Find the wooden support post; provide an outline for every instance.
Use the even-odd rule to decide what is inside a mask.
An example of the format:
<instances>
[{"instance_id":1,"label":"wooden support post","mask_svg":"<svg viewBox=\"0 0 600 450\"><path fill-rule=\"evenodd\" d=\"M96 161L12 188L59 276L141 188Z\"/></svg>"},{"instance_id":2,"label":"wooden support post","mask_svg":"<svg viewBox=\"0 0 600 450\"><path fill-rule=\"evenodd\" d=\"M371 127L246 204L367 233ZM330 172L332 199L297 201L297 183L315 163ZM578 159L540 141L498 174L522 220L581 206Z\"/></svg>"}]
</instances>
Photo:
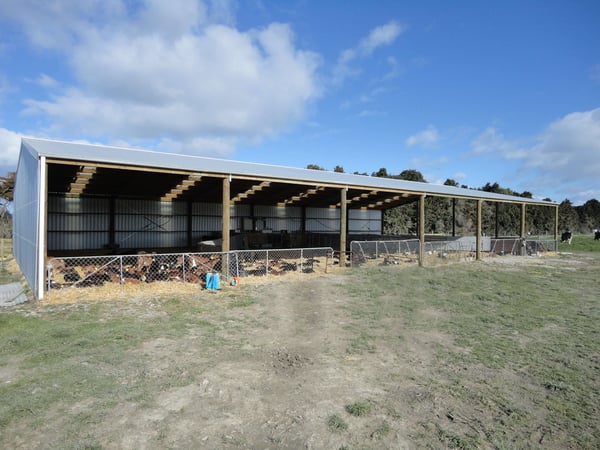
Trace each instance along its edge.
<instances>
[{"instance_id":1,"label":"wooden support post","mask_svg":"<svg viewBox=\"0 0 600 450\"><path fill-rule=\"evenodd\" d=\"M340 267L345 267L346 263L346 259L345 255L347 242L347 191L345 187L340 190L340 254Z\"/></svg>"},{"instance_id":2,"label":"wooden support post","mask_svg":"<svg viewBox=\"0 0 600 450\"><path fill-rule=\"evenodd\" d=\"M425 243L425 200L426 194L421 194L419 198L419 210L418 231L420 244L419 245L419 266L423 267L424 263Z\"/></svg>"},{"instance_id":3,"label":"wooden support post","mask_svg":"<svg viewBox=\"0 0 600 450\"><path fill-rule=\"evenodd\" d=\"M526 204L522 202L521 207L520 228L520 237L525 239L526 235Z\"/></svg>"},{"instance_id":4,"label":"wooden support post","mask_svg":"<svg viewBox=\"0 0 600 450\"><path fill-rule=\"evenodd\" d=\"M455 237L456 233L456 198L452 198L452 236Z\"/></svg>"},{"instance_id":5,"label":"wooden support post","mask_svg":"<svg viewBox=\"0 0 600 450\"><path fill-rule=\"evenodd\" d=\"M524 256L526 255L526 247L525 243L526 233L526 204L522 202L521 206L520 229L520 236L522 244L521 249L521 255Z\"/></svg>"},{"instance_id":6,"label":"wooden support post","mask_svg":"<svg viewBox=\"0 0 600 450\"><path fill-rule=\"evenodd\" d=\"M495 238L498 239L499 237L499 207L500 203L496 201L495 206Z\"/></svg>"},{"instance_id":7,"label":"wooden support post","mask_svg":"<svg viewBox=\"0 0 600 450\"><path fill-rule=\"evenodd\" d=\"M222 201L222 252L230 252L230 208L231 204L230 199L230 179L226 177L227 178L223 178Z\"/></svg>"},{"instance_id":8,"label":"wooden support post","mask_svg":"<svg viewBox=\"0 0 600 450\"><path fill-rule=\"evenodd\" d=\"M480 199L477 200L476 224L476 260L481 260L482 234L482 205L483 201Z\"/></svg>"},{"instance_id":9,"label":"wooden support post","mask_svg":"<svg viewBox=\"0 0 600 450\"><path fill-rule=\"evenodd\" d=\"M558 250L558 246L559 228L559 207L557 204L555 207L555 215L554 234L554 240L557 242L556 247L556 251Z\"/></svg>"}]
</instances>

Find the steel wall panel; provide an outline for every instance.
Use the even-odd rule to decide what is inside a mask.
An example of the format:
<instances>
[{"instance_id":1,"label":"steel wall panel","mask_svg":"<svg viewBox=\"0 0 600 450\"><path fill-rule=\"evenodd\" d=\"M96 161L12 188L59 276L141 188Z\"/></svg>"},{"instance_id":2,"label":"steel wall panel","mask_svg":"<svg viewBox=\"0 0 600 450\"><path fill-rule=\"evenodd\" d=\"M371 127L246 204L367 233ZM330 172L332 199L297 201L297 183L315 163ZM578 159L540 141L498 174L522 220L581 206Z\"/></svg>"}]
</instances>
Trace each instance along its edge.
<instances>
[{"instance_id":1,"label":"steel wall panel","mask_svg":"<svg viewBox=\"0 0 600 450\"><path fill-rule=\"evenodd\" d=\"M262 205L256 205L254 208L254 217L272 217L276 218L293 217L301 217L301 208L295 207L285 207Z\"/></svg>"},{"instance_id":2,"label":"steel wall panel","mask_svg":"<svg viewBox=\"0 0 600 450\"><path fill-rule=\"evenodd\" d=\"M176 247L183 247L187 245L187 232L134 232L130 233L124 232L115 233L116 242L123 248L136 248L140 249L151 248Z\"/></svg>"},{"instance_id":3,"label":"steel wall panel","mask_svg":"<svg viewBox=\"0 0 600 450\"><path fill-rule=\"evenodd\" d=\"M65 214L49 213L47 225L48 232L55 231L101 231L108 230L110 220L109 219L108 215L97 215Z\"/></svg>"},{"instance_id":4,"label":"steel wall panel","mask_svg":"<svg viewBox=\"0 0 600 450\"><path fill-rule=\"evenodd\" d=\"M38 200L40 185L39 174L39 161L22 143L19 158L14 195L13 238L13 251L16 261L33 292L38 292L37 254L39 211L39 200Z\"/></svg>"},{"instance_id":5,"label":"steel wall panel","mask_svg":"<svg viewBox=\"0 0 600 450\"><path fill-rule=\"evenodd\" d=\"M234 216L250 216L251 214L251 205L245 204L243 205L234 205L232 209L231 215Z\"/></svg>"},{"instance_id":6,"label":"steel wall panel","mask_svg":"<svg viewBox=\"0 0 600 450\"><path fill-rule=\"evenodd\" d=\"M222 228L222 220L220 217L202 216L192 216L192 229L195 233L196 231L209 232L213 232L217 231L220 232Z\"/></svg>"},{"instance_id":7,"label":"steel wall panel","mask_svg":"<svg viewBox=\"0 0 600 450\"><path fill-rule=\"evenodd\" d=\"M222 207L220 203L207 203L202 202L198 203L192 203L192 215L207 215L222 216Z\"/></svg>"},{"instance_id":8,"label":"steel wall panel","mask_svg":"<svg viewBox=\"0 0 600 450\"><path fill-rule=\"evenodd\" d=\"M115 226L117 231L140 231L147 232L152 231L161 232L165 231L170 232L187 231L187 217L183 216L169 216L147 215L117 215L115 218Z\"/></svg>"},{"instance_id":9,"label":"steel wall panel","mask_svg":"<svg viewBox=\"0 0 600 450\"><path fill-rule=\"evenodd\" d=\"M266 229L269 229L278 232L282 230L287 230L288 232L297 231L301 230L301 219L272 218L265 218L266 225Z\"/></svg>"},{"instance_id":10,"label":"steel wall panel","mask_svg":"<svg viewBox=\"0 0 600 450\"><path fill-rule=\"evenodd\" d=\"M160 215L183 214L183 215L187 214L187 204L184 202L164 202L148 200L132 199L117 199L115 202L115 210L116 214L155 214Z\"/></svg>"},{"instance_id":11,"label":"steel wall panel","mask_svg":"<svg viewBox=\"0 0 600 450\"><path fill-rule=\"evenodd\" d=\"M47 244L49 252L59 250L89 250L102 248L108 243L109 239L108 232L65 231L53 232L49 230Z\"/></svg>"},{"instance_id":12,"label":"steel wall panel","mask_svg":"<svg viewBox=\"0 0 600 450\"><path fill-rule=\"evenodd\" d=\"M339 209L329 208L320 208L306 207L306 219L326 219L331 220L333 219L340 220L341 215L341 211Z\"/></svg>"},{"instance_id":13,"label":"steel wall panel","mask_svg":"<svg viewBox=\"0 0 600 450\"><path fill-rule=\"evenodd\" d=\"M382 230L381 229L381 222L376 220L349 220L348 225L348 234L358 234L362 233L371 234L380 234Z\"/></svg>"}]
</instances>

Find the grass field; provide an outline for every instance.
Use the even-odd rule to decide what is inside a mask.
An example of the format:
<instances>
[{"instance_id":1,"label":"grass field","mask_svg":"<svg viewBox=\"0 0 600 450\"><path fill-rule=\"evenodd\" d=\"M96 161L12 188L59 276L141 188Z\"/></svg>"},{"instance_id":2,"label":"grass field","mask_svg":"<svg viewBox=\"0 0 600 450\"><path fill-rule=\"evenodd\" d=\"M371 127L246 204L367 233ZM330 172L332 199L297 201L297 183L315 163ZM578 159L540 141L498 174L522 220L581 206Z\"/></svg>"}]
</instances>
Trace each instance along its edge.
<instances>
[{"instance_id":1,"label":"grass field","mask_svg":"<svg viewBox=\"0 0 600 450\"><path fill-rule=\"evenodd\" d=\"M574 239L570 254L544 258L499 258L484 262L452 264L434 268L372 267L305 281L249 285L190 296L72 304L26 304L0 311L0 448L98 449L125 448L546 448L597 448L600 444L600 313L598 290L600 253L577 251L599 243Z\"/></svg>"}]
</instances>

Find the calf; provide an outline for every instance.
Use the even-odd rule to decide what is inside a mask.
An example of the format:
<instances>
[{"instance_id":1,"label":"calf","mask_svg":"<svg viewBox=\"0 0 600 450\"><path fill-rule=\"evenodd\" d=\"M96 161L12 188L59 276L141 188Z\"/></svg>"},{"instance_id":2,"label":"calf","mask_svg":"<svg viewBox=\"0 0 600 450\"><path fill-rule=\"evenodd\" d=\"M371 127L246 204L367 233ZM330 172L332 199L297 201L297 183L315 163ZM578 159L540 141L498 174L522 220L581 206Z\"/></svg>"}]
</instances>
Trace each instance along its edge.
<instances>
[{"instance_id":1,"label":"calf","mask_svg":"<svg viewBox=\"0 0 600 450\"><path fill-rule=\"evenodd\" d=\"M561 242L566 242L570 245L571 244L572 236L572 232L568 231L564 232L563 232L561 236Z\"/></svg>"},{"instance_id":2,"label":"calf","mask_svg":"<svg viewBox=\"0 0 600 450\"><path fill-rule=\"evenodd\" d=\"M595 236L594 239L596 240L600 240L600 230L596 230L595 232Z\"/></svg>"}]
</instances>

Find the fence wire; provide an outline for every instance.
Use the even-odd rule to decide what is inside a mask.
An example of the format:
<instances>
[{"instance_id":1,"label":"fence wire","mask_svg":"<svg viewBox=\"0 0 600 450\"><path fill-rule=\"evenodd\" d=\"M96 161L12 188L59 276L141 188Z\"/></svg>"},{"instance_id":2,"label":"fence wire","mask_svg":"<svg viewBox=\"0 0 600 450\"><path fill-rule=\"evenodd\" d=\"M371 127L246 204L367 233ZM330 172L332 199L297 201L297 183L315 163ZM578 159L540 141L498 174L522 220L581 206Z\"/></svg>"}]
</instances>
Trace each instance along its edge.
<instances>
[{"instance_id":1,"label":"fence wire","mask_svg":"<svg viewBox=\"0 0 600 450\"><path fill-rule=\"evenodd\" d=\"M409 240L377 241L352 241L350 245L353 265L372 263L384 265L397 265L418 262L419 258L420 247L418 238ZM473 261L476 257L476 246L474 237L469 237L464 239L438 240L425 242L423 259L424 265L436 265L454 261ZM485 256L503 256L507 255L522 256L540 256L545 253L557 251L557 241L550 239L525 239L515 238L491 239L481 253Z\"/></svg>"},{"instance_id":2,"label":"fence wire","mask_svg":"<svg viewBox=\"0 0 600 450\"><path fill-rule=\"evenodd\" d=\"M332 256L333 248L308 248L277 250L257 250L203 253L176 253L164 254L141 252L134 255L94 256L53 258L48 260L46 270L47 292L77 288L96 288L103 287L113 291L128 285L142 285L179 282L206 287L207 274L219 274L224 283L239 282L243 279L258 277L283 276L292 274L301 275L326 272L328 264L333 264Z\"/></svg>"},{"instance_id":3,"label":"fence wire","mask_svg":"<svg viewBox=\"0 0 600 450\"><path fill-rule=\"evenodd\" d=\"M416 239L408 240L386 241L352 241L350 245L350 250L352 257L352 265L359 265L374 261L380 260L384 264L399 264L402 262L414 262L418 261L419 247L420 240Z\"/></svg>"},{"instance_id":4,"label":"fence wire","mask_svg":"<svg viewBox=\"0 0 600 450\"><path fill-rule=\"evenodd\" d=\"M359 266L366 264L391 265L413 264L419 262L420 244L418 239L370 241L351 241L349 252L345 252L344 265L340 264L340 254L329 247L309 248L247 250L224 252L180 253L165 254L142 252L129 255L68 257L49 259L46 266L47 293L60 293L61 298L67 292L95 291L107 296L120 292L130 291L134 294L140 294L144 286L154 293L169 293L183 285L196 289L206 287L208 274L218 274L222 283L240 284L269 277L286 277L290 278L325 273L337 263L338 267ZM475 259L476 249L473 239L429 241L425 243L423 261L425 265L437 265L454 261L467 261ZM539 256L545 253L558 251L556 240L538 239L504 238L491 240L484 254L491 256L520 255Z\"/></svg>"},{"instance_id":5,"label":"fence wire","mask_svg":"<svg viewBox=\"0 0 600 450\"><path fill-rule=\"evenodd\" d=\"M490 252L490 256L505 256L509 255L518 256L532 256L536 255L538 256L550 252L558 252L558 244L556 240L550 239L526 239L515 237L513 238L492 239Z\"/></svg>"}]
</instances>

